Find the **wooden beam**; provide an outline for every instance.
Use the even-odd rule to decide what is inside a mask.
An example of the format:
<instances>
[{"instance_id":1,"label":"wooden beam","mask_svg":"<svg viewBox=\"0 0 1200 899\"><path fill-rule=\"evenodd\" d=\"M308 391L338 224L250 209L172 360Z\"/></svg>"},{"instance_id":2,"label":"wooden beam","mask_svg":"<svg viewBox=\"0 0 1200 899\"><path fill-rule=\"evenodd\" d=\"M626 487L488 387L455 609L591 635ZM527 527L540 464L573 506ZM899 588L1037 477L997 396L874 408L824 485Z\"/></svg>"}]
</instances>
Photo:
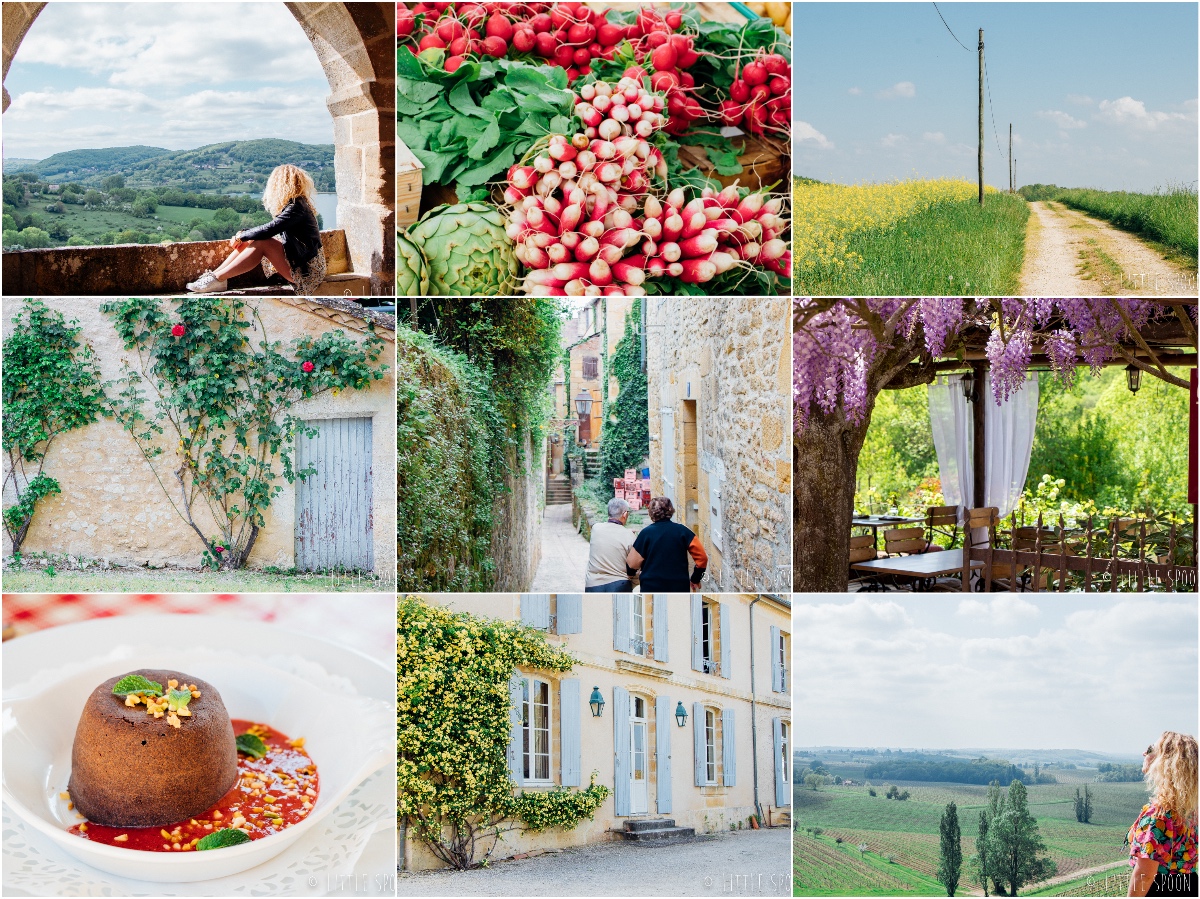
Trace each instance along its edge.
<instances>
[{"instance_id":1,"label":"wooden beam","mask_svg":"<svg viewBox=\"0 0 1200 899\"><path fill-rule=\"evenodd\" d=\"M972 367L972 363L987 358L982 354L966 354L966 361L944 360L928 364L912 363L899 375L883 389L903 389L930 382L932 373L959 371L964 371ZM1164 366L1196 368L1198 358L1196 353L1166 353L1158 355L1158 359ZM1050 358L1043 354L1033 354L1031 361L1031 368L1050 368ZM1116 358L1109 361L1104 365L1124 367L1128 364L1125 359Z\"/></svg>"},{"instance_id":2,"label":"wooden beam","mask_svg":"<svg viewBox=\"0 0 1200 899\"><path fill-rule=\"evenodd\" d=\"M976 362L972 367L974 374L974 396L972 404L972 422L974 443L973 452L973 508L985 507L985 494L986 436L985 375L989 367L986 362Z\"/></svg>"}]
</instances>

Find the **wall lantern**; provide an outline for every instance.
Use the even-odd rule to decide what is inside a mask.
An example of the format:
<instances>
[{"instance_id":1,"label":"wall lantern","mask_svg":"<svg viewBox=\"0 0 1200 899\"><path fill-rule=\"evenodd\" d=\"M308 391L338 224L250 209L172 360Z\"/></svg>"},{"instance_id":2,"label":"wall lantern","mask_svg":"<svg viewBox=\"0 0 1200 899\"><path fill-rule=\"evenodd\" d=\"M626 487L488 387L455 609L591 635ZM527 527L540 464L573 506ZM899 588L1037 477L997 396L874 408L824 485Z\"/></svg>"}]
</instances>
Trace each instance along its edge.
<instances>
[{"instance_id":1,"label":"wall lantern","mask_svg":"<svg viewBox=\"0 0 1200 899\"><path fill-rule=\"evenodd\" d=\"M1127 381L1128 387L1131 392L1136 394L1140 387L1141 369L1132 364L1126 367Z\"/></svg>"},{"instance_id":2,"label":"wall lantern","mask_svg":"<svg viewBox=\"0 0 1200 899\"><path fill-rule=\"evenodd\" d=\"M593 399L591 394L582 388L574 400L575 408L580 419L589 417Z\"/></svg>"},{"instance_id":3,"label":"wall lantern","mask_svg":"<svg viewBox=\"0 0 1200 899\"><path fill-rule=\"evenodd\" d=\"M961 377L960 382L965 399L969 402L974 402L976 398L975 389L975 377L973 372L969 371Z\"/></svg>"},{"instance_id":4,"label":"wall lantern","mask_svg":"<svg viewBox=\"0 0 1200 899\"><path fill-rule=\"evenodd\" d=\"M674 714L679 727L684 727L686 723L688 715L681 701L679 701Z\"/></svg>"},{"instance_id":5,"label":"wall lantern","mask_svg":"<svg viewBox=\"0 0 1200 899\"><path fill-rule=\"evenodd\" d=\"M594 686L589 702L593 716L598 718L602 717L602 713L605 701L599 690L598 686Z\"/></svg>"}]
</instances>

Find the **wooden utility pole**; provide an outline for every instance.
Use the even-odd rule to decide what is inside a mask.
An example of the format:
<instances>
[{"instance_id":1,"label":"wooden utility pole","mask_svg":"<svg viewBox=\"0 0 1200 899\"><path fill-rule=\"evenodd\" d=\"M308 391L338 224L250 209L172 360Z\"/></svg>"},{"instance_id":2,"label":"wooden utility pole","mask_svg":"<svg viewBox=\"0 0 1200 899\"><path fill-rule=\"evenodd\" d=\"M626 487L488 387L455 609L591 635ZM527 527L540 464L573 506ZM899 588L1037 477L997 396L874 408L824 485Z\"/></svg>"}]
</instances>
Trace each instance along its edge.
<instances>
[{"instance_id":1,"label":"wooden utility pole","mask_svg":"<svg viewBox=\"0 0 1200 899\"><path fill-rule=\"evenodd\" d=\"M982 206L984 202L984 35L983 29L980 27L978 45L978 202Z\"/></svg>"},{"instance_id":2,"label":"wooden utility pole","mask_svg":"<svg viewBox=\"0 0 1200 899\"><path fill-rule=\"evenodd\" d=\"M1010 123L1009 136L1009 165L1010 187L1010 193L1014 192L1013 173L1012 140L1012 123Z\"/></svg>"}]
</instances>

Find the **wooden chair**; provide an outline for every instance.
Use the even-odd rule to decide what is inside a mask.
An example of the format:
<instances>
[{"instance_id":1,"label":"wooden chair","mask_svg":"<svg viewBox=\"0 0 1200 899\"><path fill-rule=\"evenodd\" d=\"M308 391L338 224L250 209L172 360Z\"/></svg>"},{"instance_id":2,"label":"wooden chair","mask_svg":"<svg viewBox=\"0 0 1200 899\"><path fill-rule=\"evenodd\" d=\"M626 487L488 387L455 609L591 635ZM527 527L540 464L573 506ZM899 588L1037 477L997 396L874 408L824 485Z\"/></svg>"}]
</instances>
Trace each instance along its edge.
<instances>
[{"instance_id":1,"label":"wooden chair","mask_svg":"<svg viewBox=\"0 0 1200 899\"><path fill-rule=\"evenodd\" d=\"M928 545L927 551L934 551L953 548L954 544L957 540L959 531L959 507L944 506L927 508L926 527L926 538ZM945 538L945 546L935 542L935 538Z\"/></svg>"},{"instance_id":2,"label":"wooden chair","mask_svg":"<svg viewBox=\"0 0 1200 899\"><path fill-rule=\"evenodd\" d=\"M889 556L917 554L925 552L928 545L924 537L924 529L919 526L914 527L896 528L886 530L884 534L885 552Z\"/></svg>"},{"instance_id":3,"label":"wooden chair","mask_svg":"<svg viewBox=\"0 0 1200 899\"><path fill-rule=\"evenodd\" d=\"M1057 529L1043 526L1040 531L1036 526L1015 527L1012 538L1012 550L1023 552L1034 552L1040 544L1043 551L1050 554L1058 554L1064 551L1063 539ZM1011 581L1013 589L1024 591L1032 588L1033 578L1031 567L1026 565L1016 566L1005 564L993 565L992 576L992 584L1002 589L1008 589ZM1050 589L1052 575L1057 575L1057 568L1048 566L1040 569L1038 586L1040 590Z\"/></svg>"},{"instance_id":4,"label":"wooden chair","mask_svg":"<svg viewBox=\"0 0 1200 899\"><path fill-rule=\"evenodd\" d=\"M964 554L970 549L978 549L985 548L990 545L995 533L995 528L999 520L998 507L979 507L966 510L964 518ZM984 581L980 577L975 584L975 589L982 590ZM977 535L976 531L983 529L983 533Z\"/></svg>"},{"instance_id":5,"label":"wooden chair","mask_svg":"<svg viewBox=\"0 0 1200 899\"><path fill-rule=\"evenodd\" d=\"M850 537L850 549L849 562L851 566L857 563L872 560L878 557L874 534ZM860 590L878 590L883 588L876 576L857 572L851 569L849 583L858 586Z\"/></svg>"}]
</instances>

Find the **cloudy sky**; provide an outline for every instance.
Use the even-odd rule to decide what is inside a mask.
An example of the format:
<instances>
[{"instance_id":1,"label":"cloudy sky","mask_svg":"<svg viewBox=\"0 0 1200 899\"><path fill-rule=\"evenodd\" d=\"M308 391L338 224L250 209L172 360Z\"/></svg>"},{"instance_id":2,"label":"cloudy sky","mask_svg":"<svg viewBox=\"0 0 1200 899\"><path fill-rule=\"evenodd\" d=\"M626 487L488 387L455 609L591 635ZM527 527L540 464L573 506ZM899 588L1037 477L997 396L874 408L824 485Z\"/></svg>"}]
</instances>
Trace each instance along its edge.
<instances>
[{"instance_id":1,"label":"cloudy sky","mask_svg":"<svg viewBox=\"0 0 1200 899\"><path fill-rule=\"evenodd\" d=\"M808 3L796 5L794 98L796 174L841 183L920 177L977 177L977 29L985 29L985 56L992 101L985 108L985 181L1007 189L1008 124L1012 121L1018 184L1040 183L1142 191L1197 179L1197 5L1193 3L943 3L894 3Z\"/></svg>"},{"instance_id":2,"label":"cloudy sky","mask_svg":"<svg viewBox=\"0 0 1200 899\"><path fill-rule=\"evenodd\" d=\"M797 746L944 748L1078 749L1135 756L1164 730L1197 733L1197 605L1194 597L1070 595L1041 596L1001 594L959 597L946 594L898 598L890 596L826 597L796 594L793 612L794 716Z\"/></svg>"},{"instance_id":3,"label":"cloudy sky","mask_svg":"<svg viewBox=\"0 0 1200 899\"><path fill-rule=\"evenodd\" d=\"M13 61L5 85L13 102L3 118L3 156L38 159L66 150L143 144L177 150L230 140L276 137L310 143L332 143L332 120L324 104L330 89L312 46L283 3L50 3L32 24Z\"/></svg>"}]
</instances>

